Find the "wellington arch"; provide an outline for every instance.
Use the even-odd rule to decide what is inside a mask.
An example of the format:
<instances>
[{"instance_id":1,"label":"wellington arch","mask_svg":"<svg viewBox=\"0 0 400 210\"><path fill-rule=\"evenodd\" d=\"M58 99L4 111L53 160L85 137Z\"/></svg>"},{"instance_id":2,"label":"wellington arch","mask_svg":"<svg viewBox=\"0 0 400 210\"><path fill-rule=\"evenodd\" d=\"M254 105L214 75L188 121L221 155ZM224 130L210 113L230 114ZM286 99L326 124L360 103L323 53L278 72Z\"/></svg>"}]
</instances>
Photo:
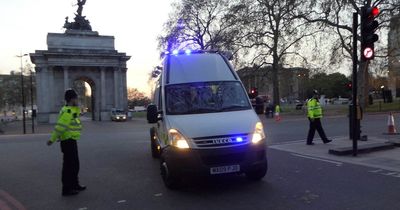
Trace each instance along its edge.
<instances>
[{"instance_id":1,"label":"wellington arch","mask_svg":"<svg viewBox=\"0 0 400 210\"><path fill-rule=\"evenodd\" d=\"M91 113L90 118L97 121L106 120L110 120L110 112L113 108L127 110L127 68L126 63L131 58L124 53L116 51L114 43L115 40L113 36L100 36L97 31L92 31L89 22L80 14L76 14L75 21L70 23L66 17L65 26L65 33L48 33L47 38L47 50L38 50L30 54L31 62L35 64L37 91L37 103L38 109L37 118L38 122L48 122L52 123L56 121L60 108L65 104L64 99L64 92L66 89L73 88L75 81L82 81L88 84L91 90L91 105L90 109Z\"/></svg>"}]
</instances>

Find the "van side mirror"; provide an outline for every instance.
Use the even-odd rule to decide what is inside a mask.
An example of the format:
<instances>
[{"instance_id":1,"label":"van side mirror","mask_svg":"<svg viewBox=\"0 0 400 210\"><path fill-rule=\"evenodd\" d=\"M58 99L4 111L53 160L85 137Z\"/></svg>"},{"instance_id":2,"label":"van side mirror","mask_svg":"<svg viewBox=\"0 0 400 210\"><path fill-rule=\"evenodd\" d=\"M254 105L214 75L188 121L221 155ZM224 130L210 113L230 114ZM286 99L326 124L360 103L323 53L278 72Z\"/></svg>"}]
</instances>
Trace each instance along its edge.
<instances>
[{"instance_id":1,"label":"van side mirror","mask_svg":"<svg viewBox=\"0 0 400 210\"><path fill-rule=\"evenodd\" d=\"M158 113L157 106L153 104L149 105L148 104L147 111L147 119L148 123L157 123L158 121Z\"/></svg>"}]
</instances>

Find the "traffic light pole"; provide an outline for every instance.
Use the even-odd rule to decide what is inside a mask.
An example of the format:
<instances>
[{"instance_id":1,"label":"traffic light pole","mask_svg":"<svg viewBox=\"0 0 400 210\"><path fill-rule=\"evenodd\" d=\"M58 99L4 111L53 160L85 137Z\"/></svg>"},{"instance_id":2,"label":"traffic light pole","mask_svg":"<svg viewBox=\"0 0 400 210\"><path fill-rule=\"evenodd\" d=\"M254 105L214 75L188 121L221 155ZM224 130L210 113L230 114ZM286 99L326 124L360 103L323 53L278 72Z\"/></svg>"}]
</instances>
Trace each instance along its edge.
<instances>
[{"instance_id":1,"label":"traffic light pole","mask_svg":"<svg viewBox=\"0 0 400 210\"><path fill-rule=\"evenodd\" d=\"M353 139L353 156L357 156L357 146L358 148L357 142L358 138L357 140L359 129L357 121L357 85L358 87L357 80L357 71L358 63L357 48L357 44L358 38L357 40L358 29L357 31L358 25L358 13L356 12L354 13L353 14L353 49L352 58L353 62L352 77L352 102L353 106L350 108L352 108L352 112L350 116L352 121L353 127L352 125Z\"/></svg>"}]
</instances>

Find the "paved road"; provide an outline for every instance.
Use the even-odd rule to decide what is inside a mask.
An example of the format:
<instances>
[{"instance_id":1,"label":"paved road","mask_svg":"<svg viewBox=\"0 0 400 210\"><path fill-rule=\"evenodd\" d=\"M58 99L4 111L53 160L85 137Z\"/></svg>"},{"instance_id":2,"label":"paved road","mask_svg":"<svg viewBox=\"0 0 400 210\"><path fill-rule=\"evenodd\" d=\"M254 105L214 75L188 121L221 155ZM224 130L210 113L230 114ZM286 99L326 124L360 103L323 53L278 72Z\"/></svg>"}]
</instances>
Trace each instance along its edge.
<instances>
[{"instance_id":1,"label":"paved road","mask_svg":"<svg viewBox=\"0 0 400 210\"><path fill-rule=\"evenodd\" d=\"M88 185L88 190L75 197L62 198L60 182L61 156L59 145L45 146L48 134L21 136L0 136L0 209L23 209L22 206L28 209L182 209L374 209L397 209L400 204L399 196L400 188L400 177L387 176L382 173L375 173L376 169L344 163L305 158L289 153L270 149L268 153L270 168L267 177L260 182L251 182L240 176L222 177L210 179L195 179L187 180L184 187L177 191L170 191L163 186L159 173L158 162L150 157L147 126L143 120L125 123L85 123L86 129L79 144L81 163L81 183ZM293 127L300 126L299 121L293 121ZM289 129L281 133L290 133Z\"/></svg>"},{"instance_id":2,"label":"paved road","mask_svg":"<svg viewBox=\"0 0 400 210\"><path fill-rule=\"evenodd\" d=\"M292 117L284 118L278 123L270 118L266 119L264 116L260 115L261 120L262 119L268 139L270 143L275 143L291 141L302 140L306 139L308 131L309 124L308 120L304 117ZM332 116L323 118L322 122L324 129L326 133L329 138L333 138L337 136L349 136L349 124L347 116ZM385 132L387 132L387 116L381 114L379 115L366 115L361 125L362 135L366 135L379 137ZM317 133L316 132L316 137L320 138ZM400 120L400 117L395 119ZM400 125L397 122L396 125Z\"/></svg>"}]
</instances>

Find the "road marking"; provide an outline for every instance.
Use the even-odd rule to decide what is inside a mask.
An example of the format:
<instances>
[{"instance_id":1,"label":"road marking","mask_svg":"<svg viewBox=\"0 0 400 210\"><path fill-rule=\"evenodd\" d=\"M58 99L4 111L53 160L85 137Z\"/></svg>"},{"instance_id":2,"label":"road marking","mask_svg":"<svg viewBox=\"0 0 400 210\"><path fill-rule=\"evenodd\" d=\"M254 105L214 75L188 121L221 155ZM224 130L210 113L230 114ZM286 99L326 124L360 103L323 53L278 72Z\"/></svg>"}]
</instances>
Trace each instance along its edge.
<instances>
[{"instance_id":1,"label":"road marking","mask_svg":"<svg viewBox=\"0 0 400 210\"><path fill-rule=\"evenodd\" d=\"M301 139L303 140L292 140L281 142L277 142L269 144L270 146L283 145L293 144L306 142L308 140L304 139ZM333 141L336 139L342 139L346 137L344 136L333 136L328 139L333 139ZM323 139L319 138L314 138L313 142L314 141L319 141ZM268 137L267 138L268 140Z\"/></svg>"},{"instance_id":2,"label":"road marking","mask_svg":"<svg viewBox=\"0 0 400 210\"><path fill-rule=\"evenodd\" d=\"M15 207L16 207L17 210L26 210L26 208L17 200L9 194L6 192L2 190L0 190L0 196L4 198L5 199Z\"/></svg>"},{"instance_id":3,"label":"road marking","mask_svg":"<svg viewBox=\"0 0 400 210\"><path fill-rule=\"evenodd\" d=\"M341 162L333 161L319 158L307 156L294 153L291 153L291 155L304 158L309 159L320 161L329 163L334 164L337 166L341 166L343 163Z\"/></svg>"},{"instance_id":4,"label":"road marking","mask_svg":"<svg viewBox=\"0 0 400 210\"><path fill-rule=\"evenodd\" d=\"M271 146L283 145L292 144L305 142L307 140L294 140L296 141L291 141L279 142L268 144Z\"/></svg>"},{"instance_id":5,"label":"road marking","mask_svg":"<svg viewBox=\"0 0 400 210\"><path fill-rule=\"evenodd\" d=\"M370 171L368 172L374 173L378 173L384 170L380 169L379 169L377 170Z\"/></svg>"},{"instance_id":6,"label":"road marking","mask_svg":"<svg viewBox=\"0 0 400 210\"><path fill-rule=\"evenodd\" d=\"M390 176L396 175L399 173L395 172L391 172L387 173L383 174L383 175Z\"/></svg>"},{"instance_id":7,"label":"road marking","mask_svg":"<svg viewBox=\"0 0 400 210\"><path fill-rule=\"evenodd\" d=\"M121 200L116 203L125 203L127 201L125 200Z\"/></svg>"},{"instance_id":8,"label":"road marking","mask_svg":"<svg viewBox=\"0 0 400 210\"><path fill-rule=\"evenodd\" d=\"M388 176L398 178L400 178L400 174L399 172L389 171L391 170L377 169L379 170L368 171L371 173L376 173L380 175Z\"/></svg>"}]
</instances>

